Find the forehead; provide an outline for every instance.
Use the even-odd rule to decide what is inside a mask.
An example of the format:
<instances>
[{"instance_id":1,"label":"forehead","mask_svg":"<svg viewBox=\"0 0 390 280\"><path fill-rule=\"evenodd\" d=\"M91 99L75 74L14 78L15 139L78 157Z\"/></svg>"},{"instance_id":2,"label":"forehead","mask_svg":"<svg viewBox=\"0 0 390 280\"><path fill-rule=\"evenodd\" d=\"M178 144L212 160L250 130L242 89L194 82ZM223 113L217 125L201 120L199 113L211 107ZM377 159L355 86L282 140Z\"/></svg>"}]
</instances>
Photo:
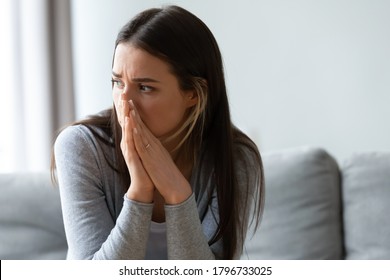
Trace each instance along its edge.
<instances>
[{"instance_id":1,"label":"forehead","mask_svg":"<svg viewBox=\"0 0 390 280\"><path fill-rule=\"evenodd\" d=\"M131 77L144 76L162 76L160 75L169 76L173 76L170 71L169 64L155 56L154 56L147 52L130 44L122 43L117 46L115 51L113 67L113 71L122 75L130 75Z\"/></svg>"}]
</instances>

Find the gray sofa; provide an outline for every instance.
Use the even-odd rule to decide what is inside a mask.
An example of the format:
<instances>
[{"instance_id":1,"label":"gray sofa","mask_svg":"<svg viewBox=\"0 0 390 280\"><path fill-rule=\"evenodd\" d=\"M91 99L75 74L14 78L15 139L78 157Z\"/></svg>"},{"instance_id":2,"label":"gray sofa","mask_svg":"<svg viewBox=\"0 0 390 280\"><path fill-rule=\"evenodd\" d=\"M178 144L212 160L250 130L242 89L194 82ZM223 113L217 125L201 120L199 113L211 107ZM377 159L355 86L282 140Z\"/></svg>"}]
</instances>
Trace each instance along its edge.
<instances>
[{"instance_id":1,"label":"gray sofa","mask_svg":"<svg viewBox=\"0 0 390 280\"><path fill-rule=\"evenodd\" d=\"M246 251L242 259L390 259L390 152L355 154L339 165L333 157L323 149L308 147L304 147L270 153L263 155L266 184L266 200L263 220L259 231L254 235L249 235L246 244Z\"/></svg>"},{"instance_id":2,"label":"gray sofa","mask_svg":"<svg viewBox=\"0 0 390 280\"><path fill-rule=\"evenodd\" d=\"M242 259L390 259L390 223L389 219L390 209L390 153L369 153L357 154L345 162L338 164L335 159L322 149L310 147L303 147L263 154L266 183L266 204L261 226L255 235L249 233ZM66 257L67 246L63 227L58 189L51 185L48 173L40 174L0 174L0 259L62 259Z\"/></svg>"},{"instance_id":3,"label":"gray sofa","mask_svg":"<svg viewBox=\"0 0 390 280\"><path fill-rule=\"evenodd\" d=\"M67 250L67 244L64 229L58 188L52 186L49 173L26 173L22 174L0 174L0 259L65 259Z\"/></svg>"}]
</instances>

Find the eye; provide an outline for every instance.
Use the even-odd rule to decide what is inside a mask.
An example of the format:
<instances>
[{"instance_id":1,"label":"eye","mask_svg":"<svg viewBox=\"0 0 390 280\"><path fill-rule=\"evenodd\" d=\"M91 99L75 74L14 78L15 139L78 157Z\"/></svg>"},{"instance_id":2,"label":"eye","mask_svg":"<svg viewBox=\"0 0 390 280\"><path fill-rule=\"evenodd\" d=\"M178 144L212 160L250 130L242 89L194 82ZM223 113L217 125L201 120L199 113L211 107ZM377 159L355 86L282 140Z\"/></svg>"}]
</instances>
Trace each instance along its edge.
<instances>
[{"instance_id":1,"label":"eye","mask_svg":"<svg viewBox=\"0 0 390 280\"><path fill-rule=\"evenodd\" d=\"M139 84L139 90L143 92L151 92L155 89L154 88L143 84Z\"/></svg>"},{"instance_id":2,"label":"eye","mask_svg":"<svg viewBox=\"0 0 390 280\"><path fill-rule=\"evenodd\" d=\"M125 85L122 81L115 79L111 79L112 85L112 87L116 86L115 87L120 89L124 89Z\"/></svg>"}]
</instances>

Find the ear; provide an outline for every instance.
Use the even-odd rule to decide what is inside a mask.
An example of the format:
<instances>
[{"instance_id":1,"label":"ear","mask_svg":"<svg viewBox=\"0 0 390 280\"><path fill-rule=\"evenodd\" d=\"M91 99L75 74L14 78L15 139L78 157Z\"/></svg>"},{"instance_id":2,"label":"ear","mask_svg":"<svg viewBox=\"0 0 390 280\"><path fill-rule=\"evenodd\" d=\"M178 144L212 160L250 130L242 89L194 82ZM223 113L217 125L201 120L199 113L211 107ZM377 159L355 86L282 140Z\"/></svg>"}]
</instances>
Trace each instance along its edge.
<instances>
[{"instance_id":1,"label":"ear","mask_svg":"<svg viewBox=\"0 0 390 280\"><path fill-rule=\"evenodd\" d=\"M195 90L189 90L184 93L185 95L185 101L187 108L193 107L193 106L197 104L198 100L198 96Z\"/></svg>"}]
</instances>

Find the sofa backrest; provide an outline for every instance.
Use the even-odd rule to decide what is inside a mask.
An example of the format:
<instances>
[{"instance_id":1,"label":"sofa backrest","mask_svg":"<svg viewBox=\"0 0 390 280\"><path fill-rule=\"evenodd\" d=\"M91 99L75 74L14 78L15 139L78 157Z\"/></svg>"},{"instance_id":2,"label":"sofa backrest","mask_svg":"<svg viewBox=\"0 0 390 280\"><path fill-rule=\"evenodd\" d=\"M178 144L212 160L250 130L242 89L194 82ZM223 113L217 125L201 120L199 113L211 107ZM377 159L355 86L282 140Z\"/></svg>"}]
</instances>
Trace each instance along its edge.
<instances>
[{"instance_id":1,"label":"sofa backrest","mask_svg":"<svg viewBox=\"0 0 390 280\"><path fill-rule=\"evenodd\" d=\"M343 259L343 243L340 190L340 177L338 165L334 159L323 149L307 147L303 147L262 154L265 172L265 206L263 218L259 229L254 236L249 232L242 259Z\"/></svg>"},{"instance_id":2,"label":"sofa backrest","mask_svg":"<svg viewBox=\"0 0 390 280\"><path fill-rule=\"evenodd\" d=\"M249 232L246 243L243 259L386 259L390 259L390 152L371 152L357 153L338 165L333 157L321 148L303 147L263 154L266 186L266 201L263 219L259 229L253 237Z\"/></svg>"},{"instance_id":3,"label":"sofa backrest","mask_svg":"<svg viewBox=\"0 0 390 280\"><path fill-rule=\"evenodd\" d=\"M343 185L342 189L345 253L345 259L385 259L390 260L390 152L366 152L353 155L346 161L342 165L342 171Z\"/></svg>"},{"instance_id":4,"label":"sofa backrest","mask_svg":"<svg viewBox=\"0 0 390 280\"><path fill-rule=\"evenodd\" d=\"M25 173L23 174L0 174L0 259L62 259L66 258L67 246L64 229L58 188L52 186L49 173Z\"/></svg>"}]
</instances>

